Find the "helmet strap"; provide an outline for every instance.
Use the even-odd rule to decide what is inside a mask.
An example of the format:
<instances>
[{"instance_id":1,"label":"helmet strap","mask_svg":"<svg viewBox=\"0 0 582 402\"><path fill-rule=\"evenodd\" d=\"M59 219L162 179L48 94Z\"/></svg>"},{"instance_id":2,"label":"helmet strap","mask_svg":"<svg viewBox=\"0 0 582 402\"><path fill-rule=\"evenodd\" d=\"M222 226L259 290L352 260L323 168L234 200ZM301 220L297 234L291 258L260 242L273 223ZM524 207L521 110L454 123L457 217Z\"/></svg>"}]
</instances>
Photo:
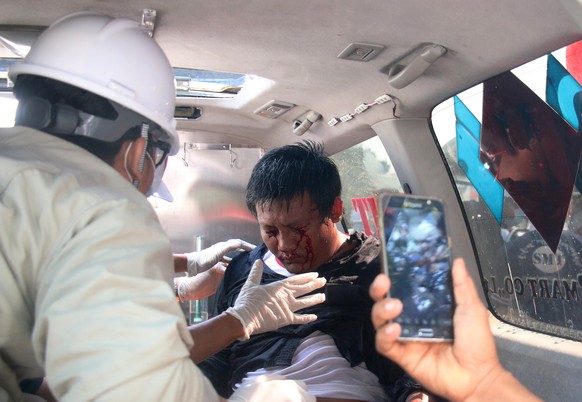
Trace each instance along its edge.
<instances>
[{"instance_id":1,"label":"helmet strap","mask_svg":"<svg viewBox=\"0 0 582 402\"><path fill-rule=\"evenodd\" d=\"M143 138L145 142L145 147L144 145L143 151L138 164L138 170L140 174L143 172L144 162L145 164L145 159L148 147L148 141L149 137L148 135L149 129L149 125L145 123L142 123L141 131L140 134L141 138Z\"/></svg>"},{"instance_id":2,"label":"helmet strap","mask_svg":"<svg viewBox=\"0 0 582 402\"><path fill-rule=\"evenodd\" d=\"M127 175L133 186L136 188L139 186L139 180L137 179L133 179L133 177L129 171L127 164L128 155L130 150L133 145L134 141L132 141L126 149L126 151L124 157L124 168Z\"/></svg>"},{"instance_id":3,"label":"helmet strap","mask_svg":"<svg viewBox=\"0 0 582 402\"><path fill-rule=\"evenodd\" d=\"M140 134L141 138L144 139L145 144L144 145L143 150L138 163L138 171L140 175L143 171L145 160L148 148L148 142L149 138L148 134L149 130L149 125L143 122ZM129 152L135 141L132 141L127 148L124 157L124 168L132 184L136 188L138 188L140 183L139 179L134 179L129 170L127 166L127 163ZM155 163L154 168L155 170Z\"/></svg>"}]
</instances>

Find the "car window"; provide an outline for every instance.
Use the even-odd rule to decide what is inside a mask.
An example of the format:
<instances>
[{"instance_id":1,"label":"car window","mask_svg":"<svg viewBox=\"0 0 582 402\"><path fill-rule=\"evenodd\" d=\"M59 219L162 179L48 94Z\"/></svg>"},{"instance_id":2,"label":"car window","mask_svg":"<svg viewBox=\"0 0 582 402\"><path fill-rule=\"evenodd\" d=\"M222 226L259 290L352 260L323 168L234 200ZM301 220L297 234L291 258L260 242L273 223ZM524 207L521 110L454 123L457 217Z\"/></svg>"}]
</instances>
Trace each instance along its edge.
<instances>
[{"instance_id":1,"label":"car window","mask_svg":"<svg viewBox=\"0 0 582 402\"><path fill-rule=\"evenodd\" d=\"M0 127L10 127L14 126L14 120L18 101L13 97L12 93L4 93L0 92Z\"/></svg>"},{"instance_id":2,"label":"car window","mask_svg":"<svg viewBox=\"0 0 582 402\"><path fill-rule=\"evenodd\" d=\"M342 197L344 204L344 217L345 229L349 234L357 230L370 235L377 235L376 214L376 202L375 197L383 190L402 192L402 188L386 151L379 138L376 136L336 154L331 157L339 168L342 184Z\"/></svg>"},{"instance_id":3,"label":"car window","mask_svg":"<svg viewBox=\"0 0 582 402\"><path fill-rule=\"evenodd\" d=\"M582 147L579 121L582 111L581 43L575 43L520 67L494 77L447 100L432 111L432 125L451 172L463 206L480 267L482 281L491 311L500 319L520 327L582 341L582 196L582 177L578 169Z\"/></svg>"}]
</instances>

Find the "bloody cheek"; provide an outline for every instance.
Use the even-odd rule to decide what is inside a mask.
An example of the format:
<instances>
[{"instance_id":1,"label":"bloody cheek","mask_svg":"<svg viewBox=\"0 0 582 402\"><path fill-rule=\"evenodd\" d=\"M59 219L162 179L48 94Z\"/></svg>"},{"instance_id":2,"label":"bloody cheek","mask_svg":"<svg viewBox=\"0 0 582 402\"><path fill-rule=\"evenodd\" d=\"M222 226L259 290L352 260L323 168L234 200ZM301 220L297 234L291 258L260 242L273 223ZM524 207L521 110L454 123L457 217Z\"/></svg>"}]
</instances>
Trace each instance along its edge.
<instances>
[{"instance_id":1,"label":"bloody cheek","mask_svg":"<svg viewBox=\"0 0 582 402\"><path fill-rule=\"evenodd\" d=\"M308 264L310 266L314 258L314 254L312 242L311 238L308 236L304 230L299 230L300 240L299 238L298 246L303 242L305 243L306 257L306 263L302 266L306 269Z\"/></svg>"}]
</instances>

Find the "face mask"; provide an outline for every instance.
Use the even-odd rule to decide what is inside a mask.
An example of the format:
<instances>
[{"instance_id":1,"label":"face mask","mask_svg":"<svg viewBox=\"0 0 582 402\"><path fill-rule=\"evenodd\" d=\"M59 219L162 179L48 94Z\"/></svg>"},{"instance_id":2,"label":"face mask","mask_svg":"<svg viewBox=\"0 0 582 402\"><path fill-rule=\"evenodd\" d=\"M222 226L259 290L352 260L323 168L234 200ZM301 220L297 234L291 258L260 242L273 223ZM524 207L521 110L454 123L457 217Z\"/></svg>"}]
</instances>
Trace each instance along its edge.
<instances>
[{"instance_id":1,"label":"face mask","mask_svg":"<svg viewBox=\"0 0 582 402\"><path fill-rule=\"evenodd\" d=\"M146 197L148 197L152 195L156 192L160 185L165 168L165 164L162 165L157 168L156 169L155 164L149 153L146 154L148 158L155 170L154 175L152 182L152 183L146 193Z\"/></svg>"},{"instance_id":2,"label":"face mask","mask_svg":"<svg viewBox=\"0 0 582 402\"><path fill-rule=\"evenodd\" d=\"M156 168L152 184L148 190L146 196L153 196L164 200L169 202L173 202L173 197L171 193L163 181L162 177L165 171L167 160L166 162Z\"/></svg>"}]
</instances>

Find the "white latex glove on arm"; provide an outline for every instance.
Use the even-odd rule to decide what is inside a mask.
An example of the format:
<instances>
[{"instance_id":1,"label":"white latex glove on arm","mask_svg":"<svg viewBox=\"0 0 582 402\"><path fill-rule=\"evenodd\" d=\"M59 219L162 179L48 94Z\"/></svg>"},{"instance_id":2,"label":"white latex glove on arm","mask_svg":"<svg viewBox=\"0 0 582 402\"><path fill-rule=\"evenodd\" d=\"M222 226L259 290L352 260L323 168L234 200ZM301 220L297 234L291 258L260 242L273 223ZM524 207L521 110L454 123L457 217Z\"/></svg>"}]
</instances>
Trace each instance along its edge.
<instances>
[{"instance_id":1,"label":"white latex glove on arm","mask_svg":"<svg viewBox=\"0 0 582 402\"><path fill-rule=\"evenodd\" d=\"M315 320L318 316L311 314L295 314L295 311L318 304L325 301L325 295L321 293L300 298L304 295L323 286L326 282L325 278L317 278L317 273L310 273L298 275L273 283L265 285L260 285L263 268L262 260L256 260L234 306L230 308L221 314L203 322L190 326L189 331L194 341L195 346L190 350L190 355L193 361L197 363L220 351L237 339L245 340L249 338L252 333L261 333L291 324L303 324Z\"/></svg>"},{"instance_id":2,"label":"white latex glove on arm","mask_svg":"<svg viewBox=\"0 0 582 402\"><path fill-rule=\"evenodd\" d=\"M238 250L250 251L256 247L252 244L240 239L231 239L224 242L220 242L198 252L194 251L189 253L179 254L174 255L175 261L175 272L180 272L187 271L189 276L194 276L209 269L219 262L229 263L231 258L225 256L227 253ZM186 268L183 268L184 262L186 263ZM183 261L184 257L186 261Z\"/></svg>"},{"instance_id":3,"label":"white latex glove on arm","mask_svg":"<svg viewBox=\"0 0 582 402\"><path fill-rule=\"evenodd\" d=\"M180 302L191 300L202 300L215 294L218 286L224 275L226 269L226 265L220 261L210 269L195 276L183 277L178 277L174 278L174 287Z\"/></svg>"},{"instance_id":4,"label":"white latex glove on arm","mask_svg":"<svg viewBox=\"0 0 582 402\"><path fill-rule=\"evenodd\" d=\"M308 394L306 385L303 381L287 380L284 376L270 375L264 375L251 380L244 380L240 386L228 400L230 402L263 402L267 401L272 402L315 402L316 398Z\"/></svg>"},{"instance_id":5,"label":"white latex glove on arm","mask_svg":"<svg viewBox=\"0 0 582 402\"><path fill-rule=\"evenodd\" d=\"M313 314L296 314L295 311L321 303L325 301L325 294L319 293L299 298L299 297L323 286L326 282L325 278L317 278L318 274L313 272L292 276L283 280L264 285L260 285L263 269L263 263L260 259L255 261L246 282L243 286L233 307L228 308L225 312L239 319L245 330L245 336L238 339L247 340L251 335L270 331L291 324L303 324L316 320L317 316Z\"/></svg>"}]
</instances>

